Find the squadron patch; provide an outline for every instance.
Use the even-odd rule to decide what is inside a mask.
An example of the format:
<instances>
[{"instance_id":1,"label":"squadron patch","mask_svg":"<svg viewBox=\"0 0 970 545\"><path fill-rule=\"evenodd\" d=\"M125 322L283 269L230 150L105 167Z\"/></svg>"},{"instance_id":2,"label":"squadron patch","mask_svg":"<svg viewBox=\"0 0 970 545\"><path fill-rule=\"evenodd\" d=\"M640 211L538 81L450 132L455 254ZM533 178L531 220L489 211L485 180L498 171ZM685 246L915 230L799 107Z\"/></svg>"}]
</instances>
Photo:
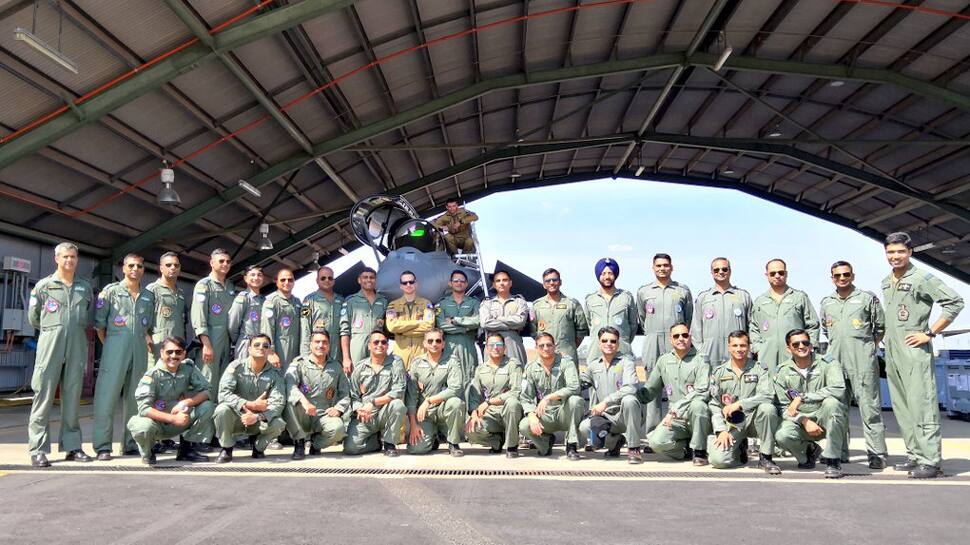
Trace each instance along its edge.
<instances>
[{"instance_id":1,"label":"squadron patch","mask_svg":"<svg viewBox=\"0 0 970 545\"><path fill-rule=\"evenodd\" d=\"M387 318L390 319L395 319L397 316L397 312L393 309L388 309L387 314Z\"/></svg>"},{"instance_id":2,"label":"squadron patch","mask_svg":"<svg viewBox=\"0 0 970 545\"><path fill-rule=\"evenodd\" d=\"M288 316L283 316L280 320L280 325L285 328L286 328L290 327L291 323L291 318Z\"/></svg>"},{"instance_id":3,"label":"squadron patch","mask_svg":"<svg viewBox=\"0 0 970 545\"><path fill-rule=\"evenodd\" d=\"M259 312L256 310L251 310L249 313L249 317L251 321L255 321L253 322L259 321L260 317Z\"/></svg>"},{"instance_id":4,"label":"squadron patch","mask_svg":"<svg viewBox=\"0 0 970 545\"><path fill-rule=\"evenodd\" d=\"M768 331L769 329L769 322L768 320L764 320L761 325L762 331Z\"/></svg>"},{"instance_id":5,"label":"squadron patch","mask_svg":"<svg viewBox=\"0 0 970 545\"><path fill-rule=\"evenodd\" d=\"M206 295L203 293L197 293L195 296L196 301L203 303L206 301Z\"/></svg>"},{"instance_id":6,"label":"squadron patch","mask_svg":"<svg viewBox=\"0 0 970 545\"><path fill-rule=\"evenodd\" d=\"M852 325L854 329L860 329L862 326L862 321L858 318L854 318L852 321Z\"/></svg>"},{"instance_id":7,"label":"squadron patch","mask_svg":"<svg viewBox=\"0 0 970 545\"><path fill-rule=\"evenodd\" d=\"M907 308L905 304L900 304L897 311L897 317L899 321L908 321L910 314L909 310Z\"/></svg>"},{"instance_id":8,"label":"squadron patch","mask_svg":"<svg viewBox=\"0 0 970 545\"><path fill-rule=\"evenodd\" d=\"M172 307L167 306L163 306L161 309L161 315L165 318L169 318L173 315L173 311Z\"/></svg>"},{"instance_id":9,"label":"squadron patch","mask_svg":"<svg viewBox=\"0 0 970 545\"><path fill-rule=\"evenodd\" d=\"M216 303L211 305L210 309L213 315L220 315L223 309L222 305Z\"/></svg>"},{"instance_id":10,"label":"squadron patch","mask_svg":"<svg viewBox=\"0 0 970 545\"><path fill-rule=\"evenodd\" d=\"M831 315L827 315L824 322L826 327L827 328L831 328L834 323L834 319Z\"/></svg>"},{"instance_id":11,"label":"squadron patch","mask_svg":"<svg viewBox=\"0 0 970 545\"><path fill-rule=\"evenodd\" d=\"M52 298L48 298L45 304L45 310L49 313L53 313L58 311L60 307L59 303L56 299Z\"/></svg>"},{"instance_id":12,"label":"squadron patch","mask_svg":"<svg viewBox=\"0 0 970 545\"><path fill-rule=\"evenodd\" d=\"M125 316L121 315L116 315L113 320L114 325L117 326L121 327L126 325L126 320Z\"/></svg>"},{"instance_id":13,"label":"squadron patch","mask_svg":"<svg viewBox=\"0 0 970 545\"><path fill-rule=\"evenodd\" d=\"M645 312L648 314L654 314L655 312L655 308L653 304L649 302L648 302L646 303L645 304Z\"/></svg>"},{"instance_id":14,"label":"squadron patch","mask_svg":"<svg viewBox=\"0 0 970 545\"><path fill-rule=\"evenodd\" d=\"M546 323L542 320L541 319L538 323L538 329L544 332Z\"/></svg>"},{"instance_id":15,"label":"squadron patch","mask_svg":"<svg viewBox=\"0 0 970 545\"><path fill-rule=\"evenodd\" d=\"M96 302L95 308L99 309L103 308L105 306L106 302L105 298L101 297L99 297Z\"/></svg>"},{"instance_id":16,"label":"squadron patch","mask_svg":"<svg viewBox=\"0 0 970 545\"><path fill-rule=\"evenodd\" d=\"M704 310L704 317L706 320L710 320L714 318L715 314L714 308L712 307L706 307Z\"/></svg>"},{"instance_id":17,"label":"squadron patch","mask_svg":"<svg viewBox=\"0 0 970 545\"><path fill-rule=\"evenodd\" d=\"M736 307L733 312L736 317L741 317L743 313L743 312L741 308Z\"/></svg>"},{"instance_id":18,"label":"squadron patch","mask_svg":"<svg viewBox=\"0 0 970 545\"><path fill-rule=\"evenodd\" d=\"M300 312L301 316L307 318L311 316L311 308L308 306L303 306Z\"/></svg>"}]
</instances>

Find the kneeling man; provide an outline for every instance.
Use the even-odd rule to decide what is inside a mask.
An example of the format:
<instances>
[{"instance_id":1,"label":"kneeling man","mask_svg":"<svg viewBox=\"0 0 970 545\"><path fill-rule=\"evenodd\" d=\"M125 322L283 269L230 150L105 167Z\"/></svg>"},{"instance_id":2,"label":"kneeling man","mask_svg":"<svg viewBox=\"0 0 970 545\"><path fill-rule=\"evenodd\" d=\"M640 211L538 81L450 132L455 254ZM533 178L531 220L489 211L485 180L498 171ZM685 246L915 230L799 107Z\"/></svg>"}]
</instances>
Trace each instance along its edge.
<instances>
[{"instance_id":1,"label":"kneeling man","mask_svg":"<svg viewBox=\"0 0 970 545\"><path fill-rule=\"evenodd\" d=\"M578 447L578 425L582 416L584 401L581 396L580 382L576 364L572 359L557 352L553 336L546 332L536 335L537 359L529 363L524 372L520 400L525 416L519 423L519 432L532 440L537 447L539 456L551 456L555 431L565 432L566 455L569 460L579 460Z\"/></svg>"},{"instance_id":2,"label":"kneeling man","mask_svg":"<svg viewBox=\"0 0 970 545\"><path fill-rule=\"evenodd\" d=\"M294 442L293 460L302 460L305 456L304 448L307 438L311 438L309 455L319 455L322 449L341 443L346 435L343 415L350 407L350 385L340 362L330 356L330 335L325 329L312 330L309 342L310 354L306 356L298 356L292 360L285 374L285 379L288 398L284 413L288 431Z\"/></svg>"}]
</instances>

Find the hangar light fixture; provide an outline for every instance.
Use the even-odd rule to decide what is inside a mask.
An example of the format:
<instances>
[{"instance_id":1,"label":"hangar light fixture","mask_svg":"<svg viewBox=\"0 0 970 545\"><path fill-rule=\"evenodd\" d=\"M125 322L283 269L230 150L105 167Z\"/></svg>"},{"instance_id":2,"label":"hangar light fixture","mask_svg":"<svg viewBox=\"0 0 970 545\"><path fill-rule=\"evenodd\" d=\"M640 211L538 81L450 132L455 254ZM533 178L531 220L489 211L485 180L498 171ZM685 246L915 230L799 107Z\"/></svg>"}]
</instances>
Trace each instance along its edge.
<instances>
[{"instance_id":1,"label":"hangar light fixture","mask_svg":"<svg viewBox=\"0 0 970 545\"><path fill-rule=\"evenodd\" d=\"M913 248L913 252L916 253L932 249L936 246L933 242L929 242L924 244L917 246Z\"/></svg>"},{"instance_id":2,"label":"hangar light fixture","mask_svg":"<svg viewBox=\"0 0 970 545\"><path fill-rule=\"evenodd\" d=\"M256 198L260 198L262 194L260 190L256 187L241 178L238 182L238 186Z\"/></svg>"},{"instance_id":3,"label":"hangar light fixture","mask_svg":"<svg viewBox=\"0 0 970 545\"><path fill-rule=\"evenodd\" d=\"M778 138L784 135L782 133L779 125L776 125L767 135L768 137L773 138Z\"/></svg>"},{"instance_id":4,"label":"hangar light fixture","mask_svg":"<svg viewBox=\"0 0 970 545\"><path fill-rule=\"evenodd\" d=\"M733 49L727 39L725 32L721 31L718 37L718 42L723 43L720 55L712 68L715 72L721 70L733 52Z\"/></svg>"},{"instance_id":5,"label":"hangar light fixture","mask_svg":"<svg viewBox=\"0 0 970 545\"><path fill-rule=\"evenodd\" d=\"M159 204L166 205L176 205L181 203L180 197L173 187L175 176L174 170L170 168L167 162L163 162L163 168L160 172L160 177L163 187L159 192L157 197Z\"/></svg>"},{"instance_id":6,"label":"hangar light fixture","mask_svg":"<svg viewBox=\"0 0 970 545\"><path fill-rule=\"evenodd\" d=\"M78 65L72 60L65 56L61 51L47 43L32 32L19 27L15 29L14 38L25 43L37 51L67 70L75 74L79 73Z\"/></svg>"},{"instance_id":7,"label":"hangar light fixture","mask_svg":"<svg viewBox=\"0 0 970 545\"><path fill-rule=\"evenodd\" d=\"M269 238L269 225L266 223L260 223L259 230L261 234L261 241L259 247L260 250L272 250L274 247L272 242Z\"/></svg>"}]
</instances>

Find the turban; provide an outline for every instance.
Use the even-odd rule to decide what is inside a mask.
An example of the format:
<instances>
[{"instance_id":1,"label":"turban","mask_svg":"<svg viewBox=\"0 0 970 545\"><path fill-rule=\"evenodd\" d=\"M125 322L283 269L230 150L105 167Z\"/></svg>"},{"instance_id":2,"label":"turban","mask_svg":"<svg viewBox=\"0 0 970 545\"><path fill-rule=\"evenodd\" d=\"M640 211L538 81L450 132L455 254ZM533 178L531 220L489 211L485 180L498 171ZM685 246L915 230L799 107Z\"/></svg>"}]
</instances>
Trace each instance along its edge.
<instances>
[{"instance_id":1,"label":"turban","mask_svg":"<svg viewBox=\"0 0 970 545\"><path fill-rule=\"evenodd\" d=\"M614 259L610 258L601 258L596 264L594 269L597 279L605 268L609 268L613 271L614 277L618 277L620 272L619 265Z\"/></svg>"}]
</instances>

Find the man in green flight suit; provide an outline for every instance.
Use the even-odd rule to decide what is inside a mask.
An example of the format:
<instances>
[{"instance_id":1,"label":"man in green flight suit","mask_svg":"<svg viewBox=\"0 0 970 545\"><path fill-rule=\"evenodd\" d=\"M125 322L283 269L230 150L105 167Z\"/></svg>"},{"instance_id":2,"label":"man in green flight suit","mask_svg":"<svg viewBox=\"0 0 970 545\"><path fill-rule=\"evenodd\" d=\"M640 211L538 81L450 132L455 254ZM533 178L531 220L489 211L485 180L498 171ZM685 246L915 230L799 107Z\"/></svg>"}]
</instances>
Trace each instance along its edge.
<instances>
[{"instance_id":1,"label":"man in green flight suit","mask_svg":"<svg viewBox=\"0 0 970 545\"><path fill-rule=\"evenodd\" d=\"M369 336L369 356L354 363L354 369L350 378L351 398L351 417L343 449L346 454L362 454L383 449L384 455L390 457L400 456L396 447L406 420L406 407L404 401L407 380L403 363L399 356L388 354L389 344L387 335L380 331L374 331Z\"/></svg>"},{"instance_id":2,"label":"man in green flight suit","mask_svg":"<svg viewBox=\"0 0 970 545\"><path fill-rule=\"evenodd\" d=\"M96 302L95 327L103 346L95 390L93 446L99 461L111 461L115 409L120 395L123 401L123 422L127 421L139 411L134 392L145 373L152 344L151 332L155 311L154 293L140 287L144 271L144 260L140 255L128 254L123 261L124 280L108 284L100 293ZM126 427L123 432L122 455L134 455L138 453L138 448Z\"/></svg>"},{"instance_id":3,"label":"man in green flight suit","mask_svg":"<svg viewBox=\"0 0 970 545\"><path fill-rule=\"evenodd\" d=\"M519 424L522 417L522 408L519 397L522 380L522 364L506 355L505 337L497 331L488 334L486 338L486 357L478 366L471 384L468 389L468 405L469 415L464 428L470 443L490 446L490 454L501 454L503 445L506 450L506 458L518 458Z\"/></svg>"},{"instance_id":4,"label":"man in green flight suit","mask_svg":"<svg viewBox=\"0 0 970 545\"><path fill-rule=\"evenodd\" d=\"M559 351L577 366L579 362L577 348L589 332L583 307L576 299L561 294L561 275L555 268L548 268L542 273L543 286L547 294L533 302L530 314L530 327L533 338L537 340L540 333L548 333L553 336L553 341Z\"/></svg>"},{"instance_id":5,"label":"man in green flight suit","mask_svg":"<svg viewBox=\"0 0 970 545\"><path fill-rule=\"evenodd\" d=\"M695 300L693 316L690 326L693 344L708 360L713 367L731 359L728 349L728 334L739 330L748 333L749 319L753 303L750 295L746 290L739 288L731 283L731 264L727 258L718 257L711 261L711 272L715 286L701 292Z\"/></svg>"},{"instance_id":6,"label":"man in green flight suit","mask_svg":"<svg viewBox=\"0 0 970 545\"><path fill-rule=\"evenodd\" d=\"M376 330L382 330L384 326L384 319L388 304L387 298L377 293L375 289L376 283L376 270L366 266L359 274L357 280L361 289L356 294L346 297L340 311L340 339L343 369L346 374L350 375L356 362L366 359L369 354L369 335Z\"/></svg>"},{"instance_id":7,"label":"man in green flight suit","mask_svg":"<svg viewBox=\"0 0 970 545\"><path fill-rule=\"evenodd\" d=\"M82 450L82 436L79 421L80 399L89 346L86 331L91 322L94 296L89 281L76 277L78 251L77 246L68 242L61 242L54 249L55 272L39 281L31 291L28 306L28 320L39 333L31 385L34 395L28 421L28 446L32 466L41 468L51 466L46 455L51 453L49 417L56 391L60 387L61 420L60 425L60 450L66 453L65 459L69 461L89 462L93 459Z\"/></svg>"},{"instance_id":8,"label":"man in green flight suit","mask_svg":"<svg viewBox=\"0 0 970 545\"><path fill-rule=\"evenodd\" d=\"M231 256L226 250L219 248L212 251L210 255L210 274L197 282L194 288L190 314L192 326L196 336L202 342L201 361L195 363L201 367L203 375L209 379L211 392L219 391L220 378L231 359L231 350L228 323L228 313L234 297L234 292L231 285L227 283L227 275L231 266Z\"/></svg>"},{"instance_id":9,"label":"man in green flight suit","mask_svg":"<svg viewBox=\"0 0 970 545\"><path fill-rule=\"evenodd\" d=\"M769 283L769 289L754 301L748 330L751 342L751 351L756 354L759 362L766 365L772 375L780 363L788 358L785 340L786 333L793 329L806 329L814 346L818 344L819 324L818 317L806 293L792 288L787 284L788 274L786 262L776 258L767 262L765 275Z\"/></svg>"},{"instance_id":10,"label":"man in green flight suit","mask_svg":"<svg viewBox=\"0 0 970 545\"><path fill-rule=\"evenodd\" d=\"M198 443L206 444L210 442L214 433L213 420L214 403L210 400L209 384L198 368L185 358L184 340L176 337L169 337L161 342L159 361L141 378L135 393L138 405L138 413L127 420L127 428L137 444L143 463L150 466L157 464L153 447L157 441L181 435L176 461L208 462L210 458L194 451L193 444Z\"/></svg>"},{"instance_id":11,"label":"man in green flight suit","mask_svg":"<svg viewBox=\"0 0 970 545\"><path fill-rule=\"evenodd\" d=\"M261 313L260 332L267 335L271 338L275 354L279 357L281 371L285 372L290 362L300 353L301 309L301 302L292 294L295 278L292 270L285 268L278 270L276 277L277 290L267 296L263 303Z\"/></svg>"},{"instance_id":12,"label":"man in green flight suit","mask_svg":"<svg viewBox=\"0 0 970 545\"><path fill-rule=\"evenodd\" d=\"M871 292L859 289L853 284L854 278L853 268L847 261L836 261L831 268L831 277L837 291L821 300L820 309L822 328L830 342L826 353L842 365L846 380L845 398L842 402L848 407L851 398L858 404L865 437L868 464L871 469L882 469L886 467L887 446L885 440L885 427L881 416L882 407L879 370L876 350L885 332L885 315L877 296ZM848 437L846 437L841 455L841 462L849 462Z\"/></svg>"},{"instance_id":13,"label":"man in green flight suit","mask_svg":"<svg viewBox=\"0 0 970 545\"><path fill-rule=\"evenodd\" d=\"M937 277L912 265L910 261L913 252L911 238L905 233L893 233L886 237L884 249L892 271L881 283L886 307L886 334L884 340L891 402L907 449L907 462L895 465L896 469L908 471L913 478L934 478L942 475L941 436L931 340L940 333L957 317L964 307L964 300ZM940 317L930 326L929 319L934 302L943 308Z\"/></svg>"},{"instance_id":14,"label":"man in green flight suit","mask_svg":"<svg viewBox=\"0 0 970 545\"><path fill-rule=\"evenodd\" d=\"M155 303L153 325L151 334L153 347L152 352L149 356L149 367L159 358L159 351L163 340L170 337L185 339L188 320L188 306L184 292L177 284L181 269L178 255L173 252L166 252L160 257L159 264L160 277L144 288L153 294Z\"/></svg>"},{"instance_id":15,"label":"man in green flight suit","mask_svg":"<svg viewBox=\"0 0 970 545\"><path fill-rule=\"evenodd\" d=\"M342 363L340 336L340 312L344 302L344 298L334 292L335 278L334 271L329 267L324 266L317 271L316 278L318 290L306 296L303 301L303 306L301 310L301 354L305 356L310 355L310 333L314 330L323 329L327 331L330 339L330 357Z\"/></svg>"},{"instance_id":16,"label":"man in green flight suit","mask_svg":"<svg viewBox=\"0 0 970 545\"><path fill-rule=\"evenodd\" d=\"M634 295L630 292L616 287L615 282L621 272L618 263L613 258L602 258L594 265L594 271L601 288L585 297L586 321L590 331L598 331L604 327L614 327L619 333L621 339L617 354L633 356L632 343L637 331L638 317ZM592 343L587 356L587 362L591 362L600 357L601 343Z\"/></svg>"},{"instance_id":17,"label":"man in green flight suit","mask_svg":"<svg viewBox=\"0 0 970 545\"><path fill-rule=\"evenodd\" d=\"M578 428L584 408L577 365L569 357L557 352L557 346L551 333L542 332L537 335L536 342L538 357L527 365L523 373L522 385L519 398L524 416L519 424L519 432L534 442L538 449L539 456L551 456L556 431L565 432L564 442L567 459L574 461L581 459L578 450Z\"/></svg>"},{"instance_id":18,"label":"man in green flight suit","mask_svg":"<svg viewBox=\"0 0 970 545\"><path fill-rule=\"evenodd\" d=\"M233 345L233 360L247 357L249 340L260 332L261 312L265 298L260 291L264 282L264 276L261 268L256 265L251 265L246 268L243 278L247 288L238 294L234 299L229 311L229 331L230 339Z\"/></svg>"},{"instance_id":19,"label":"man in green flight suit","mask_svg":"<svg viewBox=\"0 0 970 545\"><path fill-rule=\"evenodd\" d=\"M294 442L293 460L304 460L306 438L310 439L310 456L319 455L322 449L342 443L346 434L343 416L350 408L350 385L340 363L331 356L329 333L322 328L311 332L310 348L311 352L308 356L297 356L291 363L285 374L288 399L284 411L288 431Z\"/></svg>"},{"instance_id":20,"label":"man in green flight suit","mask_svg":"<svg viewBox=\"0 0 970 545\"><path fill-rule=\"evenodd\" d=\"M451 274L449 285L451 289L451 293L440 300L436 308L436 326L445 333L445 350L460 362L463 374L463 382L470 383L478 363L478 353L475 343L476 334L479 327L479 316L480 302L475 297L465 295L468 283L466 274L462 271L455 269Z\"/></svg>"},{"instance_id":21,"label":"man in green flight suit","mask_svg":"<svg viewBox=\"0 0 970 545\"><path fill-rule=\"evenodd\" d=\"M444 349L444 334L440 329L434 328L423 334L424 353L415 357L409 368L405 402L409 423L409 434L407 448L408 454L425 454L438 448L440 434L445 434L451 456L460 457L465 455L459 445L467 408L461 398L464 392L465 382L460 361Z\"/></svg>"}]
</instances>

